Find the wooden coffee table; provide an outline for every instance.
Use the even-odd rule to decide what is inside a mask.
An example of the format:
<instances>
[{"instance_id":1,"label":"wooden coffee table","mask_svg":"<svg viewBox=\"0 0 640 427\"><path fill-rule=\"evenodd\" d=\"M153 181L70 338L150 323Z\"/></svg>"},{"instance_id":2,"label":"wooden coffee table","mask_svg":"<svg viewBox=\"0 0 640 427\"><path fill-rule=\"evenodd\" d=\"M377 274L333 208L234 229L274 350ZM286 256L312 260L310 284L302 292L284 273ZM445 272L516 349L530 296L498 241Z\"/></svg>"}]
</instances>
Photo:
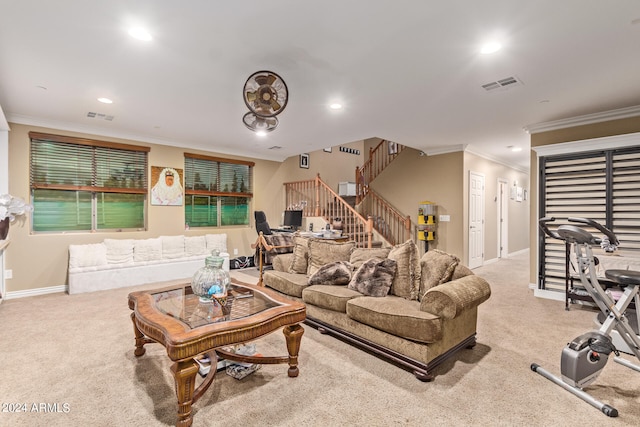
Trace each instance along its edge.
<instances>
[{"instance_id":1,"label":"wooden coffee table","mask_svg":"<svg viewBox=\"0 0 640 427\"><path fill-rule=\"evenodd\" d=\"M239 362L265 364L289 363L288 375L295 378L298 374L298 357L303 330L299 324L306 319L306 310L304 304L283 298L274 292L263 287L233 281L224 311L218 303L202 303L192 292L189 284L174 286L156 290L129 293L128 302L134 327L135 341L135 355L140 358L145 352L144 344L159 343L165 347L169 358L174 362L171 368L174 378L178 404L178 415L177 426L190 426L192 422L192 406L210 386L216 373L216 361L218 356ZM282 327L285 336L288 356L265 357L261 356L243 356L225 351L222 347L248 342L273 332ZM195 359L207 354L211 361L211 370L199 386L195 387L199 366Z\"/></svg>"}]
</instances>

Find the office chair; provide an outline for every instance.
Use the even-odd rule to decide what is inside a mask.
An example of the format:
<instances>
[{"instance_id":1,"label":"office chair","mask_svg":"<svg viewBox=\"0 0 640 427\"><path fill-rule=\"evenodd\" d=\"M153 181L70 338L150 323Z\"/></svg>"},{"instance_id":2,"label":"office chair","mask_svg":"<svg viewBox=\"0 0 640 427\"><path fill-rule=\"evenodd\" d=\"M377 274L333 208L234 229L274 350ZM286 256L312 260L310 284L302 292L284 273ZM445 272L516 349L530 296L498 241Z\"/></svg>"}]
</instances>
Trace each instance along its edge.
<instances>
[{"instance_id":1,"label":"office chair","mask_svg":"<svg viewBox=\"0 0 640 427\"><path fill-rule=\"evenodd\" d=\"M265 235L269 235L273 234L267 221L266 214L262 211L254 211L254 215L256 226L256 230L259 235L261 231Z\"/></svg>"}]
</instances>

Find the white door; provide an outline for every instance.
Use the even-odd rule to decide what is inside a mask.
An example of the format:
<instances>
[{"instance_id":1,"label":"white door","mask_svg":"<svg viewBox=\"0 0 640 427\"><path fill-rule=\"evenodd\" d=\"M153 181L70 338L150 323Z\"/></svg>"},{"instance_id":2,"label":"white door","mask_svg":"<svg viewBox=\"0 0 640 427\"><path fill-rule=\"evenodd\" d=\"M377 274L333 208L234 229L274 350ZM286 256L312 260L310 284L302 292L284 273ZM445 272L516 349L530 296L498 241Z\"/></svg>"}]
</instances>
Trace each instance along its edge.
<instances>
[{"instance_id":1,"label":"white door","mask_svg":"<svg viewBox=\"0 0 640 427\"><path fill-rule=\"evenodd\" d=\"M484 175L470 171L469 180L469 268L475 268L483 265L483 242L484 222L483 218L484 214L483 196L484 190Z\"/></svg>"},{"instance_id":2,"label":"white door","mask_svg":"<svg viewBox=\"0 0 640 427\"><path fill-rule=\"evenodd\" d=\"M498 180L498 210L497 208L498 215L498 253L498 257L501 258L506 257L508 253L508 183L504 180Z\"/></svg>"}]
</instances>

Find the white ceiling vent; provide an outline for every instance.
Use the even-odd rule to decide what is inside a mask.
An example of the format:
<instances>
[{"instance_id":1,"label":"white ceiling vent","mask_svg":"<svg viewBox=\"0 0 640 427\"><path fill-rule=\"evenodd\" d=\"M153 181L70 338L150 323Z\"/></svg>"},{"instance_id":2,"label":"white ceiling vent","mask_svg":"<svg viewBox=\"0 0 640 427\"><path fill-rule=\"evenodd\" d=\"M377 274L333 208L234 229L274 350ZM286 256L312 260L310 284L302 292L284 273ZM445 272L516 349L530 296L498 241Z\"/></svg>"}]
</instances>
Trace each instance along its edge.
<instances>
[{"instance_id":1,"label":"white ceiling vent","mask_svg":"<svg viewBox=\"0 0 640 427\"><path fill-rule=\"evenodd\" d=\"M503 88L507 89L514 86L520 86L524 84L516 77L512 76L497 81L488 83L481 86L487 91L491 91Z\"/></svg>"},{"instance_id":2,"label":"white ceiling vent","mask_svg":"<svg viewBox=\"0 0 640 427\"><path fill-rule=\"evenodd\" d=\"M101 113L92 112L88 112L87 115L88 118L102 119L103 120L112 121L114 118L114 116Z\"/></svg>"},{"instance_id":3,"label":"white ceiling vent","mask_svg":"<svg viewBox=\"0 0 640 427\"><path fill-rule=\"evenodd\" d=\"M281 146L276 146L278 145L269 147L270 150L278 150L282 148Z\"/></svg>"}]
</instances>

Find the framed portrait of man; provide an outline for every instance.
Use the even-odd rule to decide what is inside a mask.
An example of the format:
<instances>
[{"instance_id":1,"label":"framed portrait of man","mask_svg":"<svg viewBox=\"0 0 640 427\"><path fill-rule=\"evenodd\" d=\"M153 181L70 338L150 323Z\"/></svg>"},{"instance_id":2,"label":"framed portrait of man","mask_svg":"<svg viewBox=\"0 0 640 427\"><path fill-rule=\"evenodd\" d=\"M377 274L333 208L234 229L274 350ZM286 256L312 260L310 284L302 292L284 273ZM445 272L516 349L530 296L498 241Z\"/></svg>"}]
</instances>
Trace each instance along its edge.
<instances>
[{"instance_id":1,"label":"framed portrait of man","mask_svg":"<svg viewBox=\"0 0 640 427\"><path fill-rule=\"evenodd\" d=\"M183 169L176 168L151 166L151 181L152 185L150 201L151 199L151 205L178 206L182 206L184 195L182 181L183 183Z\"/></svg>"}]
</instances>

